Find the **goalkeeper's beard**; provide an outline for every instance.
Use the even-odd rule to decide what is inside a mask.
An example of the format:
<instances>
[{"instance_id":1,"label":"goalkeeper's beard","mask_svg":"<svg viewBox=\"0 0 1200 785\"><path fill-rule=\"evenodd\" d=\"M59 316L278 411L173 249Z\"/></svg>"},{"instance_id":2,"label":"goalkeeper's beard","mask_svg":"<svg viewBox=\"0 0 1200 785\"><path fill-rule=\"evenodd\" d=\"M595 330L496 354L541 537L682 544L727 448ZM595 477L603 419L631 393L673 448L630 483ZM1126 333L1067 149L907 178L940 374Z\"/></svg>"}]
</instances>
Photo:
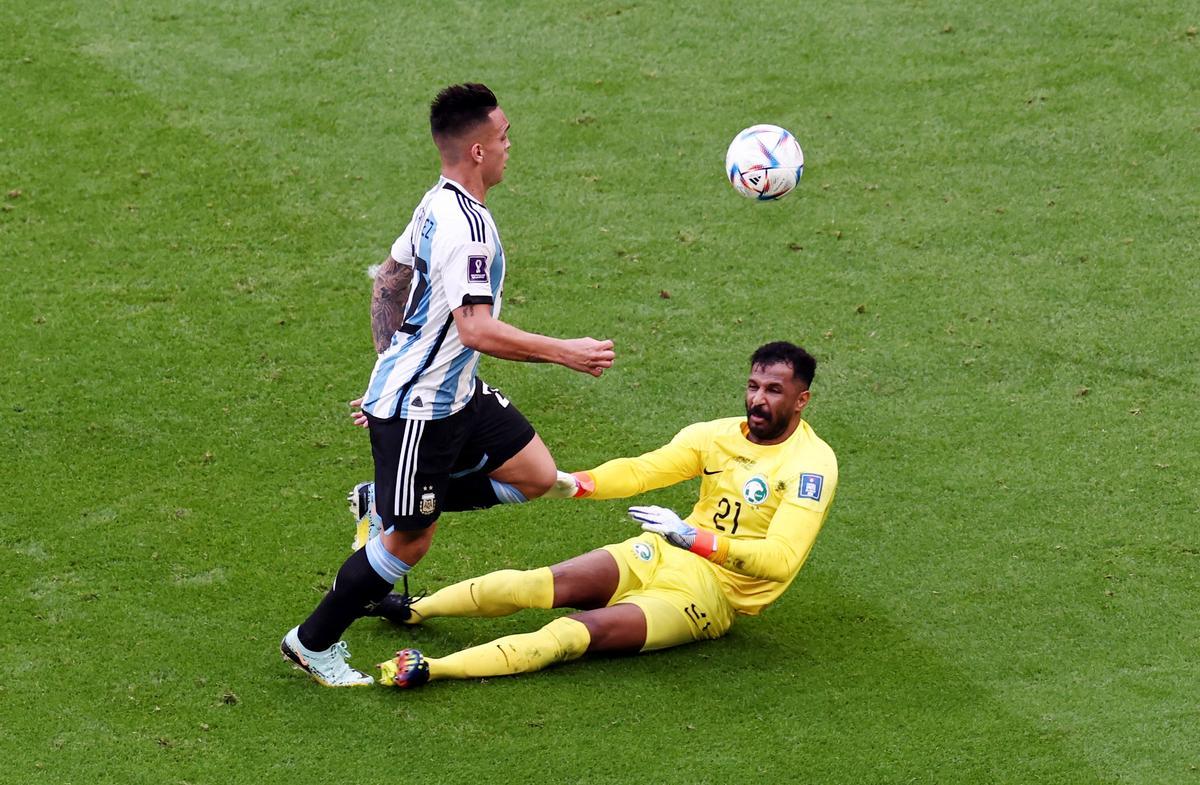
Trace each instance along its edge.
<instances>
[{"instance_id":1,"label":"goalkeeper's beard","mask_svg":"<svg viewBox=\"0 0 1200 785\"><path fill-rule=\"evenodd\" d=\"M773 419L769 409L764 406L753 407L747 406L747 428L757 438L761 440L770 440L782 435L788 424L786 419ZM763 419L762 425L756 425L751 418L752 415Z\"/></svg>"}]
</instances>

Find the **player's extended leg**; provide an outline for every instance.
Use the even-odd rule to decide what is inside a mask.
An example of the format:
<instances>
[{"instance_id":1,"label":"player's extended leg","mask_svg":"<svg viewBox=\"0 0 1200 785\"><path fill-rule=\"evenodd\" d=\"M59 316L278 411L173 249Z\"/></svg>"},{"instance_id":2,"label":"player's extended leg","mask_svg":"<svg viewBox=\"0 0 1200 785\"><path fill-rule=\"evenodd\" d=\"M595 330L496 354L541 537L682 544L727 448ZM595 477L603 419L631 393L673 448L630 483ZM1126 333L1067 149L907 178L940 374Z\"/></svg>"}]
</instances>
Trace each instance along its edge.
<instances>
[{"instance_id":1,"label":"player's extended leg","mask_svg":"<svg viewBox=\"0 0 1200 785\"><path fill-rule=\"evenodd\" d=\"M401 687L418 686L430 680L483 678L537 671L555 663L577 659L587 652L635 653L643 648L646 640L646 620L640 607L630 604L617 604L612 606L578 613L554 620L535 632L508 636L440 658L425 658L420 652L410 649L400 651L395 658L380 664L381 683Z\"/></svg>"},{"instance_id":2,"label":"player's extended leg","mask_svg":"<svg viewBox=\"0 0 1200 785\"><path fill-rule=\"evenodd\" d=\"M590 652L628 653L661 649L723 636L733 622L733 612L711 572L694 555L679 551L661 552L660 547L671 547L645 535L557 565L563 579L553 572L556 603L594 608L559 619L533 633L510 636L440 658L427 658L415 649L401 650L394 659L382 664L382 683L400 687L417 686L431 679L472 678L528 672ZM608 607L594 607L599 599L588 585L590 579L604 583Z\"/></svg>"},{"instance_id":3,"label":"player's extended leg","mask_svg":"<svg viewBox=\"0 0 1200 785\"><path fill-rule=\"evenodd\" d=\"M362 616L367 606L388 594L394 585L424 554L430 546L436 528L436 524L419 531L392 531L372 539L367 546L355 552L343 563L330 590L298 630L299 639L306 649L317 651L323 650L335 643L353 621Z\"/></svg>"},{"instance_id":4,"label":"player's extended leg","mask_svg":"<svg viewBox=\"0 0 1200 785\"><path fill-rule=\"evenodd\" d=\"M545 444L515 407L498 404L494 391L479 396L488 416L483 422L488 430L464 457L466 462L450 475L442 503L444 512L484 509L501 504L523 503L543 495L553 486L557 478L557 470L553 458ZM356 484L349 494L350 510L359 524L354 547L361 547L370 536L376 489L372 481Z\"/></svg>"},{"instance_id":5,"label":"player's extended leg","mask_svg":"<svg viewBox=\"0 0 1200 785\"><path fill-rule=\"evenodd\" d=\"M530 441L520 451L489 474L491 480L514 488L526 499L533 499L544 495L554 484L557 478L557 470L553 457L540 437L535 433Z\"/></svg>"},{"instance_id":6,"label":"player's extended leg","mask_svg":"<svg viewBox=\"0 0 1200 785\"><path fill-rule=\"evenodd\" d=\"M536 632L508 636L440 658L428 658L430 680L478 678L532 672L556 663L576 659L588 652L632 653L639 652L645 643L646 621L641 609L635 605L618 604L611 606L582 612L554 620Z\"/></svg>"},{"instance_id":7,"label":"player's extended leg","mask_svg":"<svg viewBox=\"0 0 1200 785\"><path fill-rule=\"evenodd\" d=\"M531 439L510 458L489 473L486 469L468 470L452 475L447 488L445 510L449 512L490 508L499 504L519 504L544 495L557 480L557 472L552 456L540 437L533 433Z\"/></svg>"},{"instance_id":8,"label":"player's extended leg","mask_svg":"<svg viewBox=\"0 0 1200 785\"><path fill-rule=\"evenodd\" d=\"M635 653L647 644L647 621L642 609L636 605L621 603L606 607L620 587L621 571L613 554L602 548L550 567L527 572L503 571L455 585L419 602L436 601L428 604L413 606L444 615L481 615L477 597L492 591L503 593L500 581L525 576L539 576L537 580L551 579L553 607L576 607L589 609L554 621L534 632L509 636L440 658L425 658L418 650L408 649L398 652L396 657L381 664L381 683L399 687L418 686L431 679L478 678L536 671L555 663L575 659L587 652ZM478 581L494 577L497 585L480 592Z\"/></svg>"},{"instance_id":9,"label":"player's extended leg","mask_svg":"<svg viewBox=\"0 0 1200 785\"><path fill-rule=\"evenodd\" d=\"M288 631L280 645L281 652L286 659L324 685L333 687L360 686L371 683L370 677L346 665L349 654L339 638L354 621L364 615L368 607L388 594L394 585L427 550L432 540L435 524L423 530L402 532L395 531L375 537L364 547L354 552L342 565L331 588L304 622ZM403 553L404 558L393 553L393 549Z\"/></svg>"},{"instance_id":10,"label":"player's extended leg","mask_svg":"<svg viewBox=\"0 0 1200 785\"><path fill-rule=\"evenodd\" d=\"M412 623L437 615L478 616L500 616L525 608L570 607L594 607L562 603L551 606L545 598L553 594L548 575L517 574L515 570L500 576L487 576L447 588L420 601L429 607L416 608L408 595L390 593L371 602L366 611L367 615L383 617L395 623ZM489 475L479 471L451 477L445 495L445 510L450 511L485 508L500 503L519 503L544 494L557 480L557 472L553 459L544 443L530 428L531 437L525 445ZM374 500L374 486L360 485L350 492L351 510L357 513L362 507L361 498ZM369 528L369 517L367 525L360 520L355 540L356 548ZM470 587L476 582L486 583L482 598ZM604 586L592 584L591 591L600 592ZM493 607L488 598L495 598L499 604ZM606 594L601 605L612 595ZM404 559L410 565L417 562ZM489 590L499 584L497 591Z\"/></svg>"},{"instance_id":11,"label":"player's extended leg","mask_svg":"<svg viewBox=\"0 0 1200 785\"><path fill-rule=\"evenodd\" d=\"M321 683L330 686L357 686L371 683L371 678L347 666L348 652L337 639L358 618L393 589L428 550L434 534L437 515L437 493L444 491L446 471L454 457L455 422L443 421L410 421L397 418L391 421L371 420L371 437L380 532L351 554L340 568L332 586L305 621L287 633L279 646L284 657Z\"/></svg>"},{"instance_id":12,"label":"player's extended leg","mask_svg":"<svg viewBox=\"0 0 1200 785\"><path fill-rule=\"evenodd\" d=\"M471 403L475 416L475 430L454 471L447 489L444 511L479 509L502 503L521 503L544 495L554 485L557 475L552 456L532 426L515 405L495 389L477 379L477 387Z\"/></svg>"},{"instance_id":13,"label":"player's extended leg","mask_svg":"<svg viewBox=\"0 0 1200 785\"><path fill-rule=\"evenodd\" d=\"M442 589L429 596L411 601L407 606L409 616L403 621L412 624L440 616L493 617L508 615L525 608L572 608L589 609L604 607L617 591L620 574L616 561L608 551L596 550L549 567L523 571L508 569L465 580Z\"/></svg>"}]
</instances>

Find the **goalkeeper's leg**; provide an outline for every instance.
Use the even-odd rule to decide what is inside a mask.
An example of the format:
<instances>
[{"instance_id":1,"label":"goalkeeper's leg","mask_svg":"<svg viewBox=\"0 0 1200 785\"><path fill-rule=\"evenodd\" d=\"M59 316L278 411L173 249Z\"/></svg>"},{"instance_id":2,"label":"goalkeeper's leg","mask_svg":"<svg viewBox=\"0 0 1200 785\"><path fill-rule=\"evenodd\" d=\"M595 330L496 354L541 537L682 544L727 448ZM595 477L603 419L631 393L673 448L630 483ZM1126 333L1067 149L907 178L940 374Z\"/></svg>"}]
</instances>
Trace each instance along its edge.
<instances>
[{"instance_id":1,"label":"goalkeeper's leg","mask_svg":"<svg viewBox=\"0 0 1200 785\"><path fill-rule=\"evenodd\" d=\"M587 609L604 608L620 588L621 572L615 559L607 550L599 549L551 566L532 570L501 570L445 587L429 596L411 600L407 607L407 616L399 615L405 623L416 624L426 619L443 616L494 617L508 615L525 608L569 608Z\"/></svg>"},{"instance_id":2,"label":"goalkeeper's leg","mask_svg":"<svg viewBox=\"0 0 1200 785\"><path fill-rule=\"evenodd\" d=\"M497 571L448 586L428 596L412 601L410 605L411 616L407 623L418 623L426 619L442 616L493 617L508 615L525 608L552 608L554 598L554 578L549 567L523 571L509 569Z\"/></svg>"},{"instance_id":3,"label":"goalkeeper's leg","mask_svg":"<svg viewBox=\"0 0 1200 785\"><path fill-rule=\"evenodd\" d=\"M575 614L557 619L535 632L508 636L440 658L426 658L409 650L398 653L397 658L381 664L383 682L408 687L405 666L417 661L427 668L427 680L484 678L537 671L555 663L577 659L587 652L635 653L643 648L646 640L646 620L641 608L631 604L618 604L613 606Z\"/></svg>"},{"instance_id":4,"label":"goalkeeper's leg","mask_svg":"<svg viewBox=\"0 0 1200 785\"><path fill-rule=\"evenodd\" d=\"M589 628L575 619L564 617L555 620L535 632L508 636L440 658L428 658L430 680L480 678L536 671L555 663L577 659L587 651L590 641Z\"/></svg>"}]
</instances>

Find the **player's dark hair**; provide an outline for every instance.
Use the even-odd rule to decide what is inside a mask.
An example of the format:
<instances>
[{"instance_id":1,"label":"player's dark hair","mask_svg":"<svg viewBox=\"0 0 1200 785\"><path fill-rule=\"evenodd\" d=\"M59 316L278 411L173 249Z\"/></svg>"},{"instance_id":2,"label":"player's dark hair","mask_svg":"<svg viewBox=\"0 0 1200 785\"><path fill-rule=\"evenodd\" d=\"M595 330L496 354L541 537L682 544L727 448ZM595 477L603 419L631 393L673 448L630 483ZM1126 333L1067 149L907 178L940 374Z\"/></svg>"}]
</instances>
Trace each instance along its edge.
<instances>
[{"instance_id":1,"label":"player's dark hair","mask_svg":"<svg viewBox=\"0 0 1200 785\"><path fill-rule=\"evenodd\" d=\"M789 365L793 372L793 378L802 381L806 388L810 386L814 377L817 363L816 359L804 349L789 342L780 341L768 343L758 348L751 357L751 368L762 366L768 366L781 363Z\"/></svg>"},{"instance_id":2,"label":"player's dark hair","mask_svg":"<svg viewBox=\"0 0 1200 785\"><path fill-rule=\"evenodd\" d=\"M432 134L435 139L456 136L487 120L489 114L499 106L495 93L481 83L466 83L449 86L440 91L431 104L430 115L430 123Z\"/></svg>"}]
</instances>

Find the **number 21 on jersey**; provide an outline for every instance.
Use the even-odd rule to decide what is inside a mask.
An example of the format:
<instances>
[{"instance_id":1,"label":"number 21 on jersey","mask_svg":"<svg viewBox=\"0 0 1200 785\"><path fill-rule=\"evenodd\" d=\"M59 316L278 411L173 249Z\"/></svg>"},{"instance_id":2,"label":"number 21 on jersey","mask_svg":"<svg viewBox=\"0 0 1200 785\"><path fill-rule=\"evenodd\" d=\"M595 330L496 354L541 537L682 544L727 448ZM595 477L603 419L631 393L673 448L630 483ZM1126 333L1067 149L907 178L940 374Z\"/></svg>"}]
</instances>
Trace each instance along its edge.
<instances>
[{"instance_id":1,"label":"number 21 on jersey","mask_svg":"<svg viewBox=\"0 0 1200 785\"><path fill-rule=\"evenodd\" d=\"M731 502L727 499L723 497L717 502L717 511L713 516L713 524L716 529L723 532L727 531L731 534L736 533L739 523L739 519L742 505L740 501ZM731 523L731 529L726 528L726 523Z\"/></svg>"}]
</instances>

